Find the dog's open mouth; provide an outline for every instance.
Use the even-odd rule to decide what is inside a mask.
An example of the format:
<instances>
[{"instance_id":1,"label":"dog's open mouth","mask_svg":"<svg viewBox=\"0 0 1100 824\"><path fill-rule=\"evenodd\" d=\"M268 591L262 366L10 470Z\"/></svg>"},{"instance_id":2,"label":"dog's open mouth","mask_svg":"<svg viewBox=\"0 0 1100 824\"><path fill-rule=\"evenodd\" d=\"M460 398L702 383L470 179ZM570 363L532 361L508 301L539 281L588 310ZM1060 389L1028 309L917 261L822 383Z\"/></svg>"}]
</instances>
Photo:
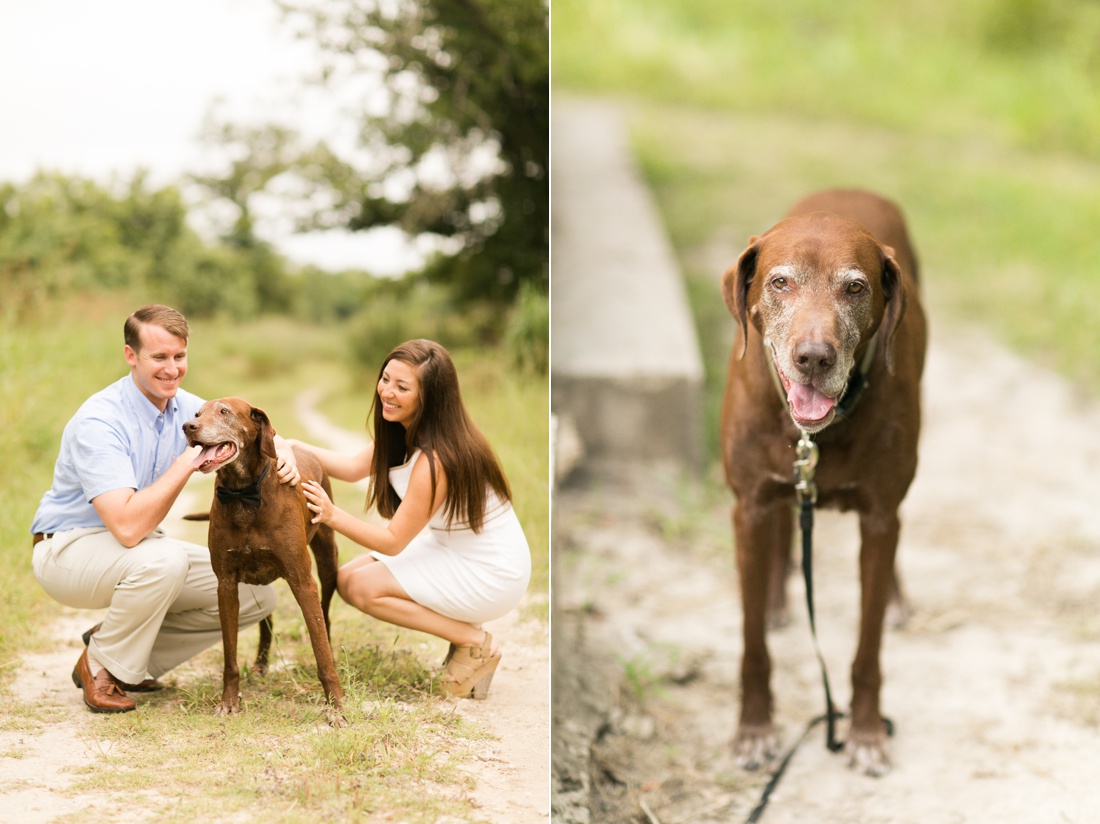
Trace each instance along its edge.
<instances>
[{"instance_id":1,"label":"dog's open mouth","mask_svg":"<svg viewBox=\"0 0 1100 824\"><path fill-rule=\"evenodd\" d=\"M790 380L781 370L777 370L786 393L792 417L797 424L806 428L825 424L830 414L836 406L838 400L825 394L811 385L797 383Z\"/></svg>"},{"instance_id":2,"label":"dog's open mouth","mask_svg":"<svg viewBox=\"0 0 1100 824\"><path fill-rule=\"evenodd\" d=\"M194 460L192 464L193 468L204 473L208 473L236 455L238 451L236 445L231 442L212 445L192 444L203 446L203 450Z\"/></svg>"}]
</instances>

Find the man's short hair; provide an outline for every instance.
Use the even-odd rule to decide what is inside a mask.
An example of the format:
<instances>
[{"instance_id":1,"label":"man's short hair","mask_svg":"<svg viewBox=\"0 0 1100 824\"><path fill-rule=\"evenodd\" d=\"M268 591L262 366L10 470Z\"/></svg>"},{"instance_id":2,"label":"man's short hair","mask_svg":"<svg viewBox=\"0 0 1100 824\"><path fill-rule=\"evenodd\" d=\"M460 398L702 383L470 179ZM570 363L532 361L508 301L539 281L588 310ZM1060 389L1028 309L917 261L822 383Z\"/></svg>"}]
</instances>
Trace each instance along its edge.
<instances>
[{"instance_id":1,"label":"man's short hair","mask_svg":"<svg viewBox=\"0 0 1100 824\"><path fill-rule=\"evenodd\" d=\"M150 304L139 309L129 316L124 325L124 342L136 352L140 351L141 345L140 332L145 325L154 325L159 326L171 334L185 341L189 339L190 328L184 316L176 310L170 307L158 304Z\"/></svg>"}]
</instances>

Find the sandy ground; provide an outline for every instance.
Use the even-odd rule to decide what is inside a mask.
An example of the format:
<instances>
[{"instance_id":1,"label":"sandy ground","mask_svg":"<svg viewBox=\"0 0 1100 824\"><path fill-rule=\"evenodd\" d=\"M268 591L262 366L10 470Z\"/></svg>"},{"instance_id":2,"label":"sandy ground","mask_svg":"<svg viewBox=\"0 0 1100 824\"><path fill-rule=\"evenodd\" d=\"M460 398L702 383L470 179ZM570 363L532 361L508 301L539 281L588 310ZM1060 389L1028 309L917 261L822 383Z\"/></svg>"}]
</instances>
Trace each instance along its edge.
<instances>
[{"instance_id":1,"label":"sandy ground","mask_svg":"<svg viewBox=\"0 0 1100 824\"><path fill-rule=\"evenodd\" d=\"M848 770L844 756L827 753L820 726L803 742L762 819L765 823L925 824L929 822L1091 822L1100 820L1100 790L1095 779L1100 746L1100 522L1097 513L1100 407L1070 384L1008 353L979 333L934 325L924 393L925 422L918 477L904 506L899 566L915 612L905 627L886 634L883 710L896 724L890 775L876 780ZM590 656L615 669L621 681L606 722L595 730L588 776L570 778L573 791L586 779L589 811L555 807L556 822L744 822L769 775L740 771L729 754L738 705L740 618L729 522L730 498L718 476L700 480L660 467L604 469L571 484L556 498L557 548L566 552L554 584L565 620L559 629L587 642ZM855 517L821 512L815 534L815 589L819 633L837 703L846 707L858 620L857 537ZM786 749L825 703L798 580L790 580L791 623L770 635L777 723Z\"/></svg>"},{"instance_id":2,"label":"sandy ground","mask_svg":"<svg viewBox=\"0 0 1100 824\"><path fill-rule=\"evenodd\" d=\"M71 819L92 804L111 811L112 820L122 823L150 821L148 808L135 801L132 806L98 797L66 794L65 790L81 767L92 767L111 744L96 738L96 717L87 712L69 676L82 648L79 634L100 618L100 613L64 609L52 630L57 643L48 651L25 657L12 686L13 699L20 704L33 703L42 707L42 725L33 735L0 729L0 822L15 824L42 824ZM485 728L492 735L466 769L477 778L477 819L499 824L539 824L549 819L549 629L539 620L523 620L522 609L486 626L501 641L503 657L488 701L456 701L460 712ZM298 411L315 441L337 448L353 448L360 437L333 427L316 409L317 395L307 394L299 398ZM173 509L171 518L201 508L187 491Z\"/></svg>"}]
</instances>

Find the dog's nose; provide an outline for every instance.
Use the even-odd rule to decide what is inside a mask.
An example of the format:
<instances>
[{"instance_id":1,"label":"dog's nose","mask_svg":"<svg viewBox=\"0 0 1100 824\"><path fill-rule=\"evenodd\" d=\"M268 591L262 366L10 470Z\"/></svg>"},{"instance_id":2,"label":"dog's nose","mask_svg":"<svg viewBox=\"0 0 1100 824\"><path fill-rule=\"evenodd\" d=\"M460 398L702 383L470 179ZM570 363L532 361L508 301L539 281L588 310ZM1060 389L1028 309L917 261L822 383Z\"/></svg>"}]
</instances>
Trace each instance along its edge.
<instances>
[{"instance_id":1,"label":"dog's nose","mask_svg":"<svg viewBox=\"0 0 1100 824\"><path fill-rule=\"evenodd\" d=\"M794 364L802 374L809 376L822 374L830 369L836 364L837 356L835 348L830 344L824 341L804 340L796 345L793 354Z\"/></svg>"}]
</instances>

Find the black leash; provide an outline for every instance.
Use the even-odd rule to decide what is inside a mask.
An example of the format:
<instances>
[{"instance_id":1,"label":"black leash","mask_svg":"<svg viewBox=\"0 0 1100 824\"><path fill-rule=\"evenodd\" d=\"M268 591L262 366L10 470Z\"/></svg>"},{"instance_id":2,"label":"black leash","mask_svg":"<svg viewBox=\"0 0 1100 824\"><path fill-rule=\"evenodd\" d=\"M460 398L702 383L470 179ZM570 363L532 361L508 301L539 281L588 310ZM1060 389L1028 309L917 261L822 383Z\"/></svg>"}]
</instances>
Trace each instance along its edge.
<instances>
[{"instance_id":1,"label":"black leash","mask_svg":"<svg viewBox=\"0 0 1100 824\"><path fill-rule=\"evenodd\" d=\"M748 818L745 824L754 824L759 821L774 791L799 747L813 729L822 721L826 722L826 747L831 752L839 752L845 744L836 738L836 720L845 716L836 710L833 702L825 664L817 637L813 594L812 537L815 504L817 496L814 474L819 456L818 448L807 433L803 433L796 446L795 477L795 489L799 510L799 523L802 536L802 567L809 620L815 651L821 671L826 705L826 713L810 721L803 733L787 752L762 792L761 799Z\"/></svg>"},{"instance_id":2,"label":"black leash","mask_svg":"<svg viewBox=\"0 0 1100 824\"><path fill-rule=\"evenodd\" d=\"M837 752L844 747L844 743L836 739L836 720L840 715L833 704L826 666L820 648L816 629L813 593L812 552L812 535L814 512L814 501L808 497L800 503L800 526L802 534L802 568L805 585L808 616L816 654L821 672L826 705L826 712L823 717L827 723L826 747L831 752Z\"/></svg>"},{"instance_id":3,"label":"black leash","mask_svg":"<svg viewBox=\"0 0 1100 824\"><path fill-rule=\"evenodd\" d=\"M812 537L814 517L814 508L817 498L817 492L814 475L819 458L819 449L808 434L803 433L796 446L795 477L795 491L799 509L799 521L802 538L802 566L808 615L816 655L821 672L826 704L825 719L827 723L826 746L830 752L837 752L845 745L837 740L835 730L838 714L833 703L825 662L821 652L816 629L813 588L813 550Z\"/></svg>"}]
</instances>

